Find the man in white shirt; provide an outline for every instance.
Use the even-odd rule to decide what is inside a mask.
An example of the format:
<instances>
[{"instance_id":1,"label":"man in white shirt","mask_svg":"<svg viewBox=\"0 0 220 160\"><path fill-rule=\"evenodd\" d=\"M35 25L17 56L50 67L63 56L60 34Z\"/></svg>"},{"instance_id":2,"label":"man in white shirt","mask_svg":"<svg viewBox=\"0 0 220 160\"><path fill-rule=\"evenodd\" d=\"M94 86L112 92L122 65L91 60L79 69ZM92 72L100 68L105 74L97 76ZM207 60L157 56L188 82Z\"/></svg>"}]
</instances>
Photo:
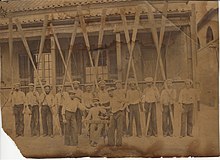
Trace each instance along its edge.
<instances>
[{"instance_id":1,"label":"man in white shirt","mask_svg":"<svg viewBox=\"0 0 220 160\"><path fill-rule=\"evenodd\" d=\"M176 91L173 87L173 83L171 79L167 79L164 84L165 84L164 87L166 87L162 90L161 95L161 104L163 109L162 114L162 122L163 120L162 126L163 132L163 136L172 136L173 134L173 124L171 116L174 116L174 104L176 100Z\"/></svg>"},{"instance_id":2,"label":"man in white shirt","mask_svg":"<svg viewBox=\"0 0 220 160\"><path fill-rule=\"evenodd\" d=\"M93 101L93 95L92 88L92 84L86 84L85 87L85 91L82 96L82 101L87 108L90 108Z\"/></svg>"},{"instance_id":3,"label":"man in white shirt","mask_svg":"<svg viewBox=\"0 0 220 160\"><path fill-rule=\"evenodd\" d=\"M55 108L57 111L58 112L54 114L58 114L59 122L62 136L63 134L64 136L64 127L62 115L62 110L63 104L68 98L69 100L69 96L68 92L64 91L62 91L62 87L61 86L57 87L57 92L55 96Z\"/></svg>"},{"instance_id":4,"label":"man in white shirt","mask_svg":"<svg viewBox=\"0 0 220 160\"><path fill-rule=\"evenodd\" d=\"M108 134L108 145L115 146L121 146L122 144L123 128L123 124L124 112L126 105L125 107L125 103L126 101L124 96L124 98L120 97L114 93L115 88L112 88L112 87L108 89L108 91L110 99L110 107L111 113L109 129ZM115 134L116 132L116 136Z\"/></svg>"},{"instance_id":5,"label":"man in white shirt","mask_svg":"<svg viewBox=\"0 0 220 160\"><path fill-rule=\"evenodd\" d=\"M14 83L14 90L10 93L9 102L12 102L13 110L13 112L15 116L15 123L16 133L16 137L23 136L24 136L24 107L26 107L26 100L25 93L21 91L20 90L20 83L16 83L15 85Z\"/></svg>"},{"instance_id":6,"label":"man in white shirt","mask_svg":"<svg viewBox=\"0 0 220 160\"><path fill-rule=\"evenodd\" d=\"M180 91L179 98L179 103L183 110L182 109L181 122L181 130L180 137L190 136L190 137L194 136L192 135L193 123L193 109L196 103L196 93L194 89L192 87L192 80L188 79L185 82L185 87Z\"/></svg>"},{"instance_id":7,"label":"man in white shirt","mask_svg":"<svg viewBox=\"0 0 220 160\"><path fill-rule=\"evenodd\" d=\"M48 136L53 137L53 114L52 116L53 112L54 102L54 97L51 92L51 88L49 84L47 84L44 86L44 90L46 94L46 96L43 92L40 96L40 100L41 110L42 123L43 129L43 136Z\"/></svg>"},{"instance_id":8,"label":"man in white shirt","mask_svg":"<svg viewBox=\"0 0 220 160\"><path fill-rule=\"evenodd\" d=\"M34 85L35 84L31 83L27 86L29 86L29 91L26 95L27 100L27 104L31 112L31 136L40 136L40 132L39 115L39 94L38 92L34 90Z\"/></svg>"},{"instance_id":9,"label":"man in white shirt","mask_svg":"<svg viewBox=\"0 0 220 160\"><path fill-rule=\"evenodd\" d=\"M103 106L108 107L109 105L109 95L106 89L106 82L103 80L102 79L99 83L98 97L100 102Z\"/></svg>"},{"instance_id":10,"label":"man in white shirt","mask_svg":"<svg viewBox=\"0 0 220 160\"><path fill-rule=\"evenodd\" d=\"M115 83L116 90L115 88L114 92L114 96L116 96L122 100L125 100L126 96L125 92L126 94L126 92L122 85L122 81L120 80L116 80ZM125 135L127 131L127 123L126 119L127 113L126 115L127 111L128 110L124 109L123 124L123 131Z\"/></svg>"},{"instance_id":11,"label":"man in white shirt","mask_svg":"<svg viewBox=\"0 0 220 160\"><path fill-rule=\"evenodd\" d=\"M65 125L64 130L65 128L64 140L64 144L70 146L77 146L78 144L78 129L79 131L77 124L77 114L76 116L77 110L83 111L86 109L82 104L80 101L81 101L81 98L76 95L76 91L75 90L71 90L69 91L70 99L66 100L63 104L62 112L63 120L63 121Z\"/></svg>"},{"instance_id":12,"label":"man in white shirt","mask_svg":"<svg viewBox=\"0 0 220 160\"><path fill-rule=\"evenodd\" d=\"M149 124L148 128L146 128L147 133L146 137L147 136L157 136L157 127L156 110L156 104L159 100L159 93L156 87L154 86L153 85L153 79L152 77L148 77L144 79L146 80L145 81L147 86L144 90L142 98L142 103L144 104L145 116L145 127L146 127L148 122Z\"/></svg>"},{"instance_id":13,"label":"man in white shirt","mask_svg":"<svg viewBox=\"0 0 220 160\"><path fill-rule=\"evenodd\" d=\"M134 80L130 80L129 84L130 88L127 92L127 96L126 98L129 105L128 104L129 114L128 132L128 136L132 136L133 134L133 119L135 119L136 129L137 137L141 138L140 137L142 136L142 132L140 120L140 113L141 99L141 95L140 91L137 90L137 88L136 84Z\"/></svg>"}]
</instances>

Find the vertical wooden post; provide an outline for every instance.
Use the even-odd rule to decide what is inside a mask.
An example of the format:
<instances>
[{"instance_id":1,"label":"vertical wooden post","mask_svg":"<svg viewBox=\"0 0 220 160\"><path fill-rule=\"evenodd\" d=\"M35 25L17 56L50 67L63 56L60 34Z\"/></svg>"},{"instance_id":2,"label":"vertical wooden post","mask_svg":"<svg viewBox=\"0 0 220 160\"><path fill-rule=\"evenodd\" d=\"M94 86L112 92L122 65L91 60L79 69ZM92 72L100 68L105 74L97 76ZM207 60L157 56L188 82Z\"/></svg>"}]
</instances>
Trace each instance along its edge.
<instances>
[{"instance_id":1,"label":"vertical wooden post","mask_svg":"<svg viewBox=\"0 0 220 160\"><path fill-rule=\"evenodd\" d=\"M51 45L51 54L52 68L52 93L55 94L56 92L56 60L55 47L56 49L55 45L55 41L53 36L50 37Z\"/></svg>"},{"instance_id":2,"label":"vertical wooden post","mask_svg":"<svg viewBox=\"0 0 220 160\"><path fill-rule=\"evenodd\" d=\"M12 61L13 51L13 24L11 16L9 19L9 54L10 60L11 74L11 83L13 84L14 79L13 72L13 65Z\"/></svg>"},{"instance_id":3,"label":"vertical wooden post","mask_svg":"<svg viewBox=\"0 0 220 160\"><path fill-rule=\"evenodd\" d=\"M120 33L118 33L120 32L116 33L116 48L117 60L117 64L118 78L120 80L122 80L122 67L121 52L121 42Z\"/></svg>"},{"instance_id":4,"label":"vertical wooden post","mask_svg":"<svg viewBox=\"0 0 220 160\"><path fill-rule=\"evenodd\" d=\"M196 26L197 28L196 21L195 5L196 4L192 4L191 7L192 14L190 19L191 29L191 42L192 58L192 76L194 83L194 85L197 80L196 77L197 79L196 71L197 55L197 31Z\"/></svg>"}]
</instances>

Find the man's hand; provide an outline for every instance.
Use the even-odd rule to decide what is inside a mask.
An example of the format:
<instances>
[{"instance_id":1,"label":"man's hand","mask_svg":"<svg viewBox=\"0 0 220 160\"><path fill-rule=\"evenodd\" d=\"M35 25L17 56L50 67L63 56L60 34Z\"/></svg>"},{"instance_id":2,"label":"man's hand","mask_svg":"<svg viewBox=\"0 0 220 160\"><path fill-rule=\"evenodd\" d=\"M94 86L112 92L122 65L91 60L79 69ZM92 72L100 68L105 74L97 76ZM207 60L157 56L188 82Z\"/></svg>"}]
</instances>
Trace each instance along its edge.
<instances>
[{"instance_id":1,"label":"man's hand","mask_svg":"<svg viewBox=\"0 0 220 160\"><path fill-rule=\"evenodd\" d=\"M67 123L66 119L64 117L63 119L63 123Z\"/></svg>"}]
</instances>

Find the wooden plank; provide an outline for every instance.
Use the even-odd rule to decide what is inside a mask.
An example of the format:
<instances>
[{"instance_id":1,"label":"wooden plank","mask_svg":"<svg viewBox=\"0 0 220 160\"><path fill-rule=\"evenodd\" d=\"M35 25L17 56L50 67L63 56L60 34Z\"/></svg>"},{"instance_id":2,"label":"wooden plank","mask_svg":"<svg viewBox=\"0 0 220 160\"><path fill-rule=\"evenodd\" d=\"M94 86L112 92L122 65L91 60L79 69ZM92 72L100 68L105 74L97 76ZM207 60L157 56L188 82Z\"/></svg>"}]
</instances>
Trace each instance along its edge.
<instances>
[{"instance_id":1,"label":"wooden plank","mask_svg":"<svg viewBox=\"0 0 220 160\"><path fill-rule=\"evenodd\" d=\"M127 22L125 15L125 11L122 9L120 10L121 18L123 23L125 36L126 41L130 57L129 58L128 67L126 77L125 84L125 88L127 91L128 76L129 78L130 66L132 65L133 72L137 87L139 88L137 81L137 77L135 68L133 60L133 51L135 44L136 37L137 33L137 25L139 24L140 10L139 8L135 9L137 10L135 17L134 25L132 35L132 40L130 43L130 38L128 29Z\"/></svg>"},{"instance_id":2,"label":"wooden plank","mask_svg":"<svg viewBox=\"0 0 220 160\"><path fill-rule=\"evenodd\" d=\"M18 31L22 40L23 43L28 55L33 67L35 72L36 72L36 76L38 80L41 87L43 93L45 94L43 86L40 78L37 72L37 69L33 60L31 52L29 46L25 37L24 34L20 21L17 19L15 19L16 25L18 29Z\"/></svg>"},{"instance_id":3,"label":"wooden plank","mask_svg":"<svg viewBox=\"0 0 220 160\"><path fill-rule=\"evenodd\" d=\"M88 34L85 21L83 16L82 13L81 7L77 7L79 18L82 31L84 39L87 49L89 57L90 62L92 69L94 66L94 65L91 54L90 42L89 41ZM98 89L97 77L93 78L95 79L95 84Z\"/></svg>"},{"instance_id":4,"label":"wooden plank","mask_svg":"<svg viewBox=\"0 0 220 160\"><path fill-rule=\"evenodd\" d=\"M9 64L10 62L11 77L11 82L13 85L14 81L13 66L12 58L13 54L13 23L12 18L9 18L9 54L10 60Z\"/></svg>"},{"instance_id":5,"label":"wooden plank","mask_svg":"<svg viewBox=\"0 0 220 160\"><path fill-rule=\"evenodd\" d=\"M99 32L98 43L98 48L95 64L95 76L97 79L98 71L98 64L100 53L100 49L102 46L102 44L104 33L105 20L106 16L106 9L104 9L102 10L101 23Z\"/></svg>"},{"instance_id":6,"label":"wooden plank","mask_svg":"<svg viewBox=\"0 0 220 160\"><path fill-rule=\"evenodd\" d=\"M160 29L159 44L159 46L158 46L160 53L161 51L161 49L164 36L165 28L165 24L167 17L168 1L167 3L165 0L164 5L162 12L161 28ZM161 52L158 57L157 55L156 69L155 70L154 83L154 85L157 78L158 68L158 67L161 56Z\"/></svg>"},{"instance_id":7,"label":"wooden plank","mask_svg":"<svg viewBox=\"0 0 220 160\"><path fill-rule=\"evenodd\" d=\"M152 34L154 43L155 43L156 48L157 52L157 56L159 56L159 62L162 75L163 79L163 80L167 80L166 79L163 63L160 55L160 51L159 44L157 31L154 20L154 16L152 11L151 6L148 2L146 2L149 13L148 16L149 14L149 20L151 27Z\"/></svg>"},{"instance_id":8,"label":"wooden plank","mask_svg":"<svg viewBox=\"0 0 220 160\"><path fill-rule=\"evenodd\" d=\"M116 47L117 61L117 65L118 75L118 79L122 81L122 62L121 47L121 42L120 33L116 33Z\"/></svg>"},{"instance_id":9,"label":"wooden plank","mask_svg":"<svg viewBox=\"0 0 220 160\"><path fill-rule=\"evenodd\" d=\"M56 56L55 47L56 49L55 44L55 42L54 37L51 36L50 38L51 44L51 54L52 68L52 92L55 96L56 92Z\"/></svg>"},{"instance_id":10,"label":"wooden plank","mask_svg":"<svg viewBox=\"0 0 220 160\"><path fill-rule=\"evenodd\" d=\"M69 73L66 62L65 63L64 55L62 51L61 46L60 46L58 38L54 30L53 24L51 23L50 22L50 27L53 35L54 37L55 42L60 54L62 61L64 65L64 67L67 72L67 76L69 80L69 81L71 84L72 90L74 88L72 82L71 74Z\"/></svg>"},{"instance_id":11,"label":"wooden plank","mask_svg":"<svg viewBox=\"0 0 220 160\"><path fill-rule=\"evenodd\" d=\"M180 19L182 20L176 19L171 19L170 21L166 20L166 30L172 31L176 31L178 30L177 27L180 26L185 26L189 25L189 23L188 19ZM117 30L114 32L120 32L124 31L124 28L122 23L121 25L121 21L116 21L112 22L106 22L104 30L105 32L105 34L112 35L112 30L114 30L115 26L117 26ZM24 32L26 37L37 37L42 35L42 27L31 27L23 29ZM56 25L58 26L54 26L55 32L58 33L70 33L71 35L72 31L73 25ZM145 19L146 20L141 19L140 24L138 27L139 32L143 32L145 33L150 31L149 29L151 28L150 23ZM99 27L100 23L90 23L90 24L85 27L87 27L87 31L91 34L91 33L95 34L100 31L98 26L97 28L97 24ZM3 39L7 38L8 40L9 34L9 30L0 30L0 40ZM134 24L133 20L127 20L128 28L130 30L134 29L133 28L133 24ZM156 22L155 26L157 27L155 28L160 28L161 26L161 20L155 20ZM13 37L15 38L19 38L19 34L18 33L14 28L13 33ZM81 27L78 27L77 32L78 33L82 33L82 31ZM49 32L45 34L48 36L49 36ZM172 23L170 22L171 20L172 22Z\"/></svg>"},{"instance_id":12,"label":"wooden plank","mask_svg":"<svg viewBox=\"0 0 220 160\"><path fill-rule=\"evenodd\" d=\"M38 62L40 62L43 50L46 36L46 31L48 23L48 15L45 15L43 25L42 32L41 36L40 45L38 56Z\"/></svg>"},{"instance_id":13,"label":"wooden plank","mask_svg":"<svg viewBox=\"0 0 220 160\"><path fill-rule=\"evenodd\" d=\"M67 63L67 69L68 69L71 57L71 53L72 53L75 40L77 32L77 27L78 29L79 22L77 18L75 18L75 21L74 26L72 32L70 44L68 52ZM65 70L64 77L63 78L62 89L62 91L66 80L67 72L67 70Z\"/></svg>"},{"instance_id":14,"label":"wooden plank","mask_svg":"<svg viewBox=\"0 0 220 160\"><path fill-rule=\"evenodd\" d=\"M192 53L192 70L194 84L197 80L197 75L196 77L197 73L197 66L196 68L197 64L197 32L196 17L195 8L195 4L192 4L191 7L192 13L192 17L191 15L190 20L191 26L190 24L191 34L191 45L192 49L191 47Z\"/></svg>"}]
</instances>

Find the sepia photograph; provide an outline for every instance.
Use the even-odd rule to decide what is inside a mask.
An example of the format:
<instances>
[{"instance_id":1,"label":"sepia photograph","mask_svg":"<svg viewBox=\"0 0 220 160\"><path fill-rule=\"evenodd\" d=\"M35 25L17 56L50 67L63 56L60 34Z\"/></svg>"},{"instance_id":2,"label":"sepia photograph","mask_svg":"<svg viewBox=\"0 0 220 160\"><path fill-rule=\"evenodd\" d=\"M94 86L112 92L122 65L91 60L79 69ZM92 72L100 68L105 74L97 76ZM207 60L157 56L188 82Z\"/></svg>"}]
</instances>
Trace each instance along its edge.
<instances>
[{"instance_id":1,"label":"sepia photograph","mask_svg":"<svg viewBox=\"0 0 220 160\"><path fill-rule=\"evenodd\" d=\"M24 157L29 158L62 158L95 157L123 158L130 157L152 158L163 157L220 157L219 122L219 12L218 1L159 0L0 0L0 99L2 128L14 143Z\"/></svg>"}]
</instances>

